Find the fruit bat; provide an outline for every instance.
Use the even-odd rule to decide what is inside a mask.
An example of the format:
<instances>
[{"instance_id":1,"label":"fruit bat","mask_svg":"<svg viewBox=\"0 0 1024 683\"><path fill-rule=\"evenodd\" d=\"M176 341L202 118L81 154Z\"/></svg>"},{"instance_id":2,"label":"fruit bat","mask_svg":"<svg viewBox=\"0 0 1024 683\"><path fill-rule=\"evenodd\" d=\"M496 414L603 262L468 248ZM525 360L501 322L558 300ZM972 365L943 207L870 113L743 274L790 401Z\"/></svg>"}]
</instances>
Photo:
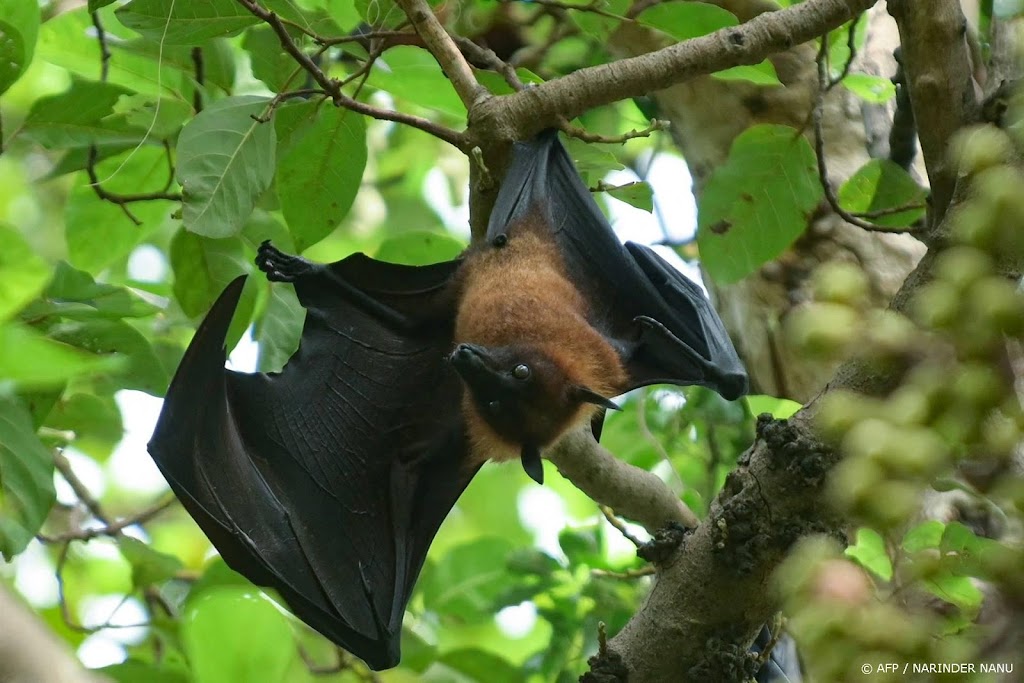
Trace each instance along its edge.
<instances>
[{"instance_id":1,"label":"fruit bat","mask_svg":"<svg viewBox=\"0 0 1024 683\"><path fill-rule=\"evenodd\" d=\"M436 531L484 460L520 459L530 477L542 482L540 452L568 431L600 417L612 397L652 382L706 386L733 400L746 391L747 378L721 322L699 288L647 247L618 241L553 131L516 146L484 238L453 261L418 267L385 263L357 253L332 264L315 264L263 243L256 263L271 281L291 282L307 313L299 347L280 373L248 374L225 370L225 337L242 289L244 275L226 288L198 329L171 383L149 450L177 496L230 566L259 585L275 588L299 618L376 669L397 665L404 609Z\"/></svg>"}]
</instances>

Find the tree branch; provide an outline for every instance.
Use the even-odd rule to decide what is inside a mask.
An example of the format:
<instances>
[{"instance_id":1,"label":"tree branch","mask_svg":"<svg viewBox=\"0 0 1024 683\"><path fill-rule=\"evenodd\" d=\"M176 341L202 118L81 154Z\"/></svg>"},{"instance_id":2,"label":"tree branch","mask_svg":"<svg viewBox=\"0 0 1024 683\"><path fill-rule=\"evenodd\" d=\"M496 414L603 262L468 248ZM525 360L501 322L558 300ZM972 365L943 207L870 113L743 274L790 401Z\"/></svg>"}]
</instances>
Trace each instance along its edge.
<instances>
[{"instance_id":1,"label":"tree branch","mask_svg":"<svg viewBox=\"0 0 1024 683\"><path fill-rule=\"evenodd\" d=\"M560 117L571 119L592 108L659 90L697 76L739 65L757 64L769 55L815 38L852 19L873 5L878 0L809 0L783 10L764 13L739 26L727 28L646 54L576 71L563 77L508 95L489 98L470 111L470 122L478 144L492 144L525 139L548 127L556 125Z\"/></svg>"},{"instance_id":2,"label":"tree branch","mask_svg":"<svg viewBox=\"0 0 1024 683\"><path fill-rule=\"evenodd\" d=\"M947 155L947 143L957 130L976 119L978 107L967 36L967 25L958 0L934 0L930 2L917 2L913 0L888 0L888 9L898 25L901 43L901 64L905 75L921 147L929 178L932 196L930 225L938 225L952 199L957 174Z\"/></svg>"},{"instance_id":3,"label":"tree branch","mask_svg":"<svg viewBox=\"0 0 1024 683\"><path fill-rule=\"evenodd\" d=\"M615 510L618 514L638 522L652 534L670 522L677 522L691 528L696 527L699 522L696 516L671 490L664 482L651 472L633 466L617 458L594 441L588 428L567 435L553 448L544 455L555 464L561 474L592 499Z\"/></svg>"},{"instance_id":4,"label":"tree branch","mask_svg":"<svg viewBox=\"0 0 1024 683\"><path fill-rule=\"evenodd\" d=\"M452 84L464 105L469 110L478 103L492 95L477 82L472 70L453 40L435 16L432 10L425 0L397 0L399 5L408 17L429 50L433 55Z\"/></svg>"},{"instance_id":5,"label":"tree branch","mask_svg":"<svg viewBox=\"0 0 1024 683\"><path fill-rule=\"evenodd\" d=\"M0 681L15 683L28 683L34 681L46 681L52 683L99 683L110 679L95 675L84 669L64 643L27 608L9 592L5 586L0 585Z\"/></svg>"}]
</instances>

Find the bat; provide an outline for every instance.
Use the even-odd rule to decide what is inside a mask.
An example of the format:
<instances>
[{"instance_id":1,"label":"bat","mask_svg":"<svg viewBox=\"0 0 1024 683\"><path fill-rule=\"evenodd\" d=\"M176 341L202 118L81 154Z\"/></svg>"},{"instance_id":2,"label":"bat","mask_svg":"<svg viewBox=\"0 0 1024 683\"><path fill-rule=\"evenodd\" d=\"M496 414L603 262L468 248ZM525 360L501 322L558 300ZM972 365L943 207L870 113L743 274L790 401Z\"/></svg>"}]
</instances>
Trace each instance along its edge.
<instances>
[{"instance_id":1,"label":"bat","mask_svg":"<svg viewBox=\"0 0 1024 683\"><path fill-rule=\"evenodd\" d=\"M707 386L731 400L746 392L748 378L716 313L699 288L647 247L618 241L553 131L516 145L483 240L452 261L417 267L385 263L357 253L332 264L316 264L262 244L255 262L271 281L291 282L306 313L300 346L280 373L248 374L225 370L225 338L246 276L227 286L198 329L172 381L148 450L177 496L230 566L258 585L275 588L300 619L377 670L397 665L404 609L436 531L484 460L520 459L529 476L542 483L541 452L568 431L592 423L598 437L603 410L617 408L609 398L652 382Z\"/></svg>"}]
</instances>

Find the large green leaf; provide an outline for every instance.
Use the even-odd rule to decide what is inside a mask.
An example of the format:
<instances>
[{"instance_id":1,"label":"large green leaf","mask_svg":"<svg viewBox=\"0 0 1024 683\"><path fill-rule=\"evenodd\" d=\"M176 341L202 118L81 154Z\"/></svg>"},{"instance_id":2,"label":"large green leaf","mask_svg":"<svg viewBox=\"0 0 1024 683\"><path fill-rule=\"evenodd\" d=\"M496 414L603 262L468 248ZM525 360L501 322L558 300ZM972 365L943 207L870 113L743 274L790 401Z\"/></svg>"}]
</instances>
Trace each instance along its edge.
<instances>
[{"instance_id":1,"label":"large green leaf","mask_svg":"<svg viewBox=\"0 0 1024 683\"><path fill-rule=\"evenodd\" d=\"M758 125L748 129L734 140L727 162L714 171L700 199L698 217L698 242L702 263L713 277L720 282L734 282L751 273L764 263L780 255L806 228L811 215L822 199L823 191L818 180L816 158L807 140L792 128L776 125Z\"/></svg>"},{"instance_id":2,"label":"large green leaf","mask_svg":"<svg viewBox=\"0 0 1024 683\"><path fill-rule=\"evenodd\" d=\"M21 387L40 388L59 385L74 377L115 369L121 365L121 359L99 357L82 352L68 345L57 342L42 336L29 327L12 323L0 324L0 377Z\"/></svg>"},{"instance_id":3,"label":"large green leaf","mask_svg":"<svg viewBox=\"0 0 1024 683\"><path fill-rule=\"evenodd\" d=\"M168 0L133 0L115 12L123 24L149 39L171 45L193 45L212 38L235 35L243 29L261 21L235 0L204 0L200 2L179 0L175 2Z\"/></svg>"},{"instance_id":4,"label":"large green leaf","mask_svg":"<svg viewBox=\"0 0 1024 683\"><path fill-rule=\"evenodd\" d=\"M169 219L176 205L166 200L137 202L130 205L129 209L141 225L136 225L117 204L98 198L86 174L81 172L77 186L71 193L65 206L65 235L69 261L77 267L94 274L115 263L128 257L132 250ZM127 157L118 157L104 161L95 168L106 191L132 193L161 188L167 179L167 163L163 150L155 147L144 147Z\"/></svg>"},{"instance_id":5,"label":"large green leaf","mask_svg":"<svg viewBox=\"0 0 1024 683\"><path fill-rule=\"evenodd\" d=\"M78 450L100 461L106 459L123 436L123 425L120 411L112 395L98 395L81 391L59 399L48 412L44 423L48 428L73 435L69 442Z\"/></svg>"},{"instance_id":6,"label":"large green leaf","mask_svg":"<svg viewBox=\"0 0 1024 683\"><path fill-rule=\"evenodd\" d=\"M892 227L906 227L923 218L925 211L924 203L928 191L916 183L908 173L898 165L886 159L876 159L870 161L862 167L841 186L838 195L840 205L848 211L856 213L872 212L900 207L916 203L920 208L872 217L871 221L880 225Z\"/></svg>"},{"instance_id":7,"label":"large green leaf","mask_svg":"<svg viewBox=\"0 0 1024 683\"><path fill-rule=\"evenodd\" d=\"M320 241L336 227L348 213L359 189L367 159L365 122L361 115L339 108L314 102L307 102L291 107L302 111L298 115L305 123L292 134L287 151L279 155L277 172L277 189L282 211L298 252Z\"/></svg>"},{"instance_id":8,"label":"large green leaf","mask_svg":"<svg viewBox=\"0 0 1024 683\"><path fill-rule=\"evenodd\" d=\"M0 5L0 95L4 92L24 73L32 59L37 39L40 19L40 12L38 0L4 0Z\"/></svg>"},{"instance_id":9,"label":"large green leaf","mask_svg":"<svg viewBox=\"0 0 1024 683\"><path fill-rule=\"evenodd\" d=\"M862 566L870 570L885 581L892 580L893 570L892 562L887 552L885 541L878 532L866 527L858 529L856 536L856 543L846 548L845 555L854 559Z\"/></svg>"},{"instance_id":10,"label":"large green leaf","mask_svg":"<svg viewBox=\"0 0 1024 683\"><path fill-rule=\"evenodd\" d=\"M8 561L23 550L40 528L55 500L53 484L53 458L34 433L30 414L18 400L10 396L0 395L0 553Z\"/></svg>"},{"instance_id":11,"label":"large green leaf","mask_svg":"<svg viewBox=\"0 0 1024 683\"><path fill-rule=\"evenodd\" d=\"M450 82L438 66L436 61L427 50L409 46L398 46L387 51L382 60L378 60L368 79L370 85L390 93L395 97L415 104L447 114L460 120L465 120L466 110Z\"/></svg>"},{"instance_id":12,"label":"large green leaf","mask_svg":"<svg viewBox=\"0 0 1024 683\"><path fill-rule=\"evenodd\" d=\"M39 294L50 277L49 267L31 249L19 232L8 226L0 224L0 321L7 319Z\"/></svg>"},{"instance_id":13,"label":"large green leaf","mask_svg":"<svg viewBox=\"0 0 1024 683\"><path fill-rule=\"evenodd\" d=\"M249 56L254 76L275 92L282 92L295 74L298 67L295 61L286 53L282 50L280 41L273 29L268 26L256 26L245 30L242 46Z\"/></svg>"},{"instance_id":14,"label":"large green leaf","mask_svg":"<svg viewBox=\"0 0 1024 683\"><path fill-rule=\"evenodd\" d=\"M54 339L99 355L117 354L124 360L118 371L105 375L98 373L92 380L101 384L99 388L104 394L123 389L137 389L158 397L163 395L169 381L168 375L149 342L139 331L124 321L95 318L86 320L64 322L50 327L49 334Z\"/></svg>"},{"instance_id":15,"label":"large green leaf","mask_svg":"<svg viewBox=\"0 0 1024 683\"><path fill-rule=\"evenodd\" d=\"M274 174L276 137L274 125L257 121L252 117L262 115L269 101L263 97L245 96L228 98L213 103L183 128L178 141L177 177L182 187L184 200L183 223L188 230L207 237L222 238L237 233L251 213L259 197L270 185Z\"/></svg>"},{"instance_id":16,"label":"large green leaf","mask_svg":"<svg viewBox=\"0 0 1024 683\"><path fill-rule=\"evenodd\" d=\"M496 599L503 590L508 577L507 558L514 548L506 538L489 536L452 548L437 562L428 567L420 581L419 587L426 607L442 614L453 616L463 622L480 622L491 618Z\"/></svg>"},{"instance_id":17,"label":"large green leaf","mask_svg":"<svg viewBox=\"0 0 1024 683\"><path fill-rule=\"evenodd\" d=\"M243 250L243 244L239 238L209 239L181 229L172 240L170 251L171 266L175 276L174 287L175 295L183 311L192 318L205 313L226 286L236 277L247 272L247 257Z\"/></svg>"},{"instance_id":18,"label":"large green leaf","mask_svg":"<svg viewBox=\"0 0 1024 683\"><path fill-rule=\"evenodd\" d=\"M223 587L209 590L188 603L183 619L181 633L185 651L191 663L195 683L224 683L228 681L244 681L248 683L279 683L287 678L284 674L296 652L291 629L286 616L268 599L252 588Z\"/></svg>"},{"instance_id":19,"label":"large green leaf","mask_svg":"<svg viewBox=\"0 0 1024 683\"><path fill-rule=\"evenodd\" d=\"M664 2L653 5L639 14L637 19L640 23L661 31L677 41L683 41L709 34L720 29L738 25L739 21L734 14L718 6L703 2ZM713 76L725 80L747 80L762 85L781 85L771 63L766 60L756 65L743 65L717 72Z\"/></svg>"},{"instance_id":20,"label":"large green leaf","mask_svg":"<svg viewBox=\"0 0 1024 683\"><path fill-rule=\"evenodd\" d=\"M143 137L145 129L133 126L123 119L110 119L119 98L130 93L122 87L97 81L74 80L70 88L62 93L36 100L24 122L24 135L45 147L62 150L77 147L87 147L93 144L136 143Z\"/></svg>"},{"instance_id":21,"label":"large green leaf","mask_svg":"<svg viewBox=\"0 0 1024 683\"><path fill-rule=\"evenodd\" d=\"M374 255L378 260L407 265L426 265L454 259L464 250L465 244L446 233L414 230L388 238L380 246Z\"/></svg>"},{"instance_id":22,"label":"large green leaf","mask_svg":"<svg viewBox=\"0 0 1024 683\"><path fill-rule=\"evenodd\" d=\"M147 302L131 290L125 287L96 282L89 273L76 269L61 260L57 265L41 299L28 307L25 312L25 318L41 318L47 316L57 316L70 319L142 317L154 314L160 309Z\"/></svg>"}]
</instances>

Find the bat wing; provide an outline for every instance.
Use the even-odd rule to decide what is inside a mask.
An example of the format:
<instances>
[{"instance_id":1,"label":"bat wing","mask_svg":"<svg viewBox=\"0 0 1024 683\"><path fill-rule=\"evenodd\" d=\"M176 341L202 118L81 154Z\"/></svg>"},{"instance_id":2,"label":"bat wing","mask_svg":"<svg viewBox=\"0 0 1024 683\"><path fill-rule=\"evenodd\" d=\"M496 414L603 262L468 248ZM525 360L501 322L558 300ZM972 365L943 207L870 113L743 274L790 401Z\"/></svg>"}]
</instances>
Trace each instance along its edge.
<instances>
[{"instance_id":1,"label":"bat wing","mask_svg":"<svg viewBox=\"0 0 1024 683\"><path fill-rule=\"evenodd\" d=\"M297 294L308 311L299 348L280 373L246 374L225 370L225 337L243 286L244 276L228 286L199 328L171 384L149 451L180 500L231 566L257 584L276 588L297 615L327 637L365 660L374 670L397 665L403 612L432 538L476 470L463 462L468 446L458 409L461 389L455 375L442 359L450 344L450 329L415 318L437 304L458 262L420 268L380 263L358 254L330 266L316 266L294 278Z\"/></svg>"},{"instance_id":2,"label":"bat wing","mask_svg":"<svg viewBox=\"0 0 1024 683\"><path fill-rule=\"evenodd\" d=\"M591 323L619 350L629 374L629 389L655 383L708 386L732 401L747 391L748 378L716 312L698 287L649 248L632 243L621 244L557 138L557 131L549 130L529 142L516 144L508 173L499 193L488 225L488 242L501 244L500 234L513 238L517 223L540 215L551 228L569 276L589 302Z\"/></svg>"}]
</instances>

